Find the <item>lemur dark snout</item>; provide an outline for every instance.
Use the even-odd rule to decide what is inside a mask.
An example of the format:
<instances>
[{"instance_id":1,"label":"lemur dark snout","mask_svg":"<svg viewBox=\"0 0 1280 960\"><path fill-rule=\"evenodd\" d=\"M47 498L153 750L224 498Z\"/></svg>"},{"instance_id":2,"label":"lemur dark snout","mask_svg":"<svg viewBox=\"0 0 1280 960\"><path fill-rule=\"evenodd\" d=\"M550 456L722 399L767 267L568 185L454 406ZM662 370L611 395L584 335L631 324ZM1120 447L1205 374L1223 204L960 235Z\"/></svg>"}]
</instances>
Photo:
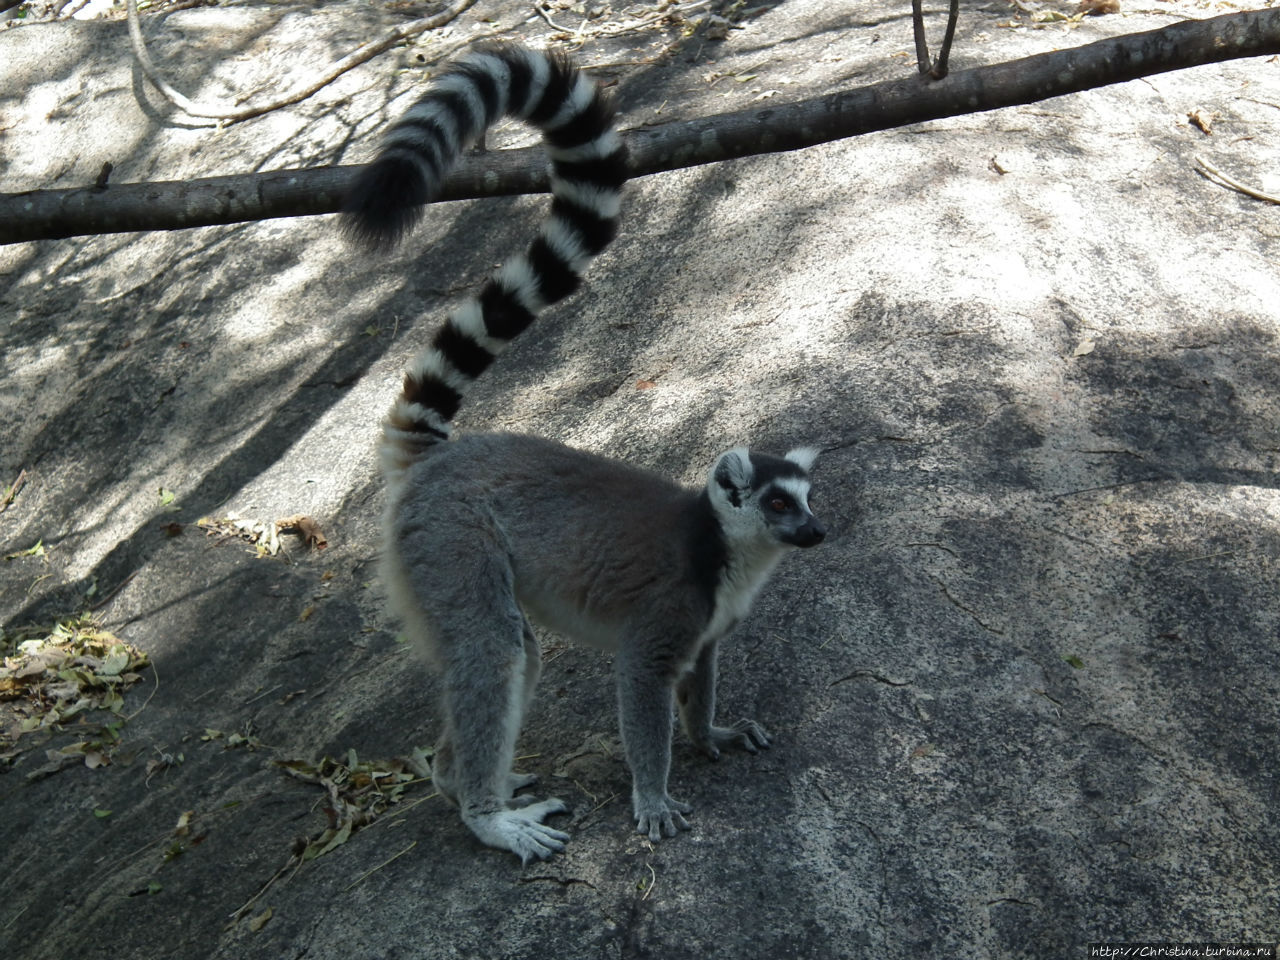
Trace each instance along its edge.
<instances>
[{"instance_id":1,"label":"lemur dark snout","mask_svg":"<svg viewBox=\"0 0 1280 960\"><path fill-rule=\"evenodd\" d=\"M826 528L816 519L801 529L800 534L802 541L798 546L805 547L809 547L814 546L823 542L826 536Z\"/></svg>"}]
</instances>

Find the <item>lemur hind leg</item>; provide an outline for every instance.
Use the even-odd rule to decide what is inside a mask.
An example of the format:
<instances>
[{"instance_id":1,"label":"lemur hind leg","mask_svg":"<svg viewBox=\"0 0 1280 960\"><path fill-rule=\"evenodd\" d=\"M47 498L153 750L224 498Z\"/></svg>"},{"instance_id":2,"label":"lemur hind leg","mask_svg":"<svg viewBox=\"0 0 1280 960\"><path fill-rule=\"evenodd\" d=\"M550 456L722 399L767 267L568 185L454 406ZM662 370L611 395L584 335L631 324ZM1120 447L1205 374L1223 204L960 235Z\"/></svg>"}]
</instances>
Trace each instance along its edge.
<instances>
[{"instance_id":1,"label":"lemur hind leg","mask_svg":"<svg viewBox=\"0 0 1280 960\"><path fill-rule=\"evenodd\" d=\"M490 612L472 611L464 618L472 621L461 646L444 654L444 699L451 766L445 779L455 791L462 819L484 844L514 852L526 863L533 859L543 859L563 849L569 835L540 822L547 816L568 810L560 799L512 801L512 787L527 785L528 778L514 777L511 767L525 701L525 682L528 658L522 638L522 619L498 608Z\"/></svg>"},{"instance_id":2,"label":"lemur hind leg","mask_svg":"<svg viewBox=\"0 0 1280 960\"><path fill-rule=\"evenodd\" d=\"M524 662L521 696L520 717L515 725L517 732L523 728L523 719L527 712L542 670L541 649L529 623L526 619L523 624L523 642ZM450 733L447 729L436 746L432 769L434 786L450 801L456 806L458 789L454 778L453 749ZM534 785L538 782L537 774L521 773L511 770L508 776L508 795L512 807L524 807L532 805L537 798L527 795L518 797L513 795L518 791Z\"/></svg>"},{"instance_id":3,"label":"lemur hind leg","mask_svg":"<svg viewBox=\"0 0 1280 960\"><path fill-rule=\"evenodd\" d=\"M542 671L542 660L541 647L527 619L523 618L523 633L524 665L522 694L521 717L517 727L521 728L534 694L536 686ZM534 774L522 774L512 770L509 776L509 787L511 794L537 783L538 777ZM512 797L512 806L529 806L534 802L531 796Z\"/></svg>"},{"instance_id":4,"label":"lemur hind leg","mask_svg":"<svg viewBox=\"0 0 1280 960\"><path fill-rule=\"evenodd\" d=\"M513 596L511 567L505 555L496 550L469 557L461 570L456 563L439 577L426 575L419 584L425 595L434 598L431 620L437 661L441 668L445 726L434 779L442 793L453 797L467 826L484 844L513 852L526 863L562 850L569 835L540 822L547 816L568 811L561 799L512 798L513 789L531 784L531 778L512 774L515 747L526 706L541 668L536 642ZM471 595L465 598L448 596L459 589ZM451 588L439 582L447 577L453 582Z\"/></svg>"}]
</instances>

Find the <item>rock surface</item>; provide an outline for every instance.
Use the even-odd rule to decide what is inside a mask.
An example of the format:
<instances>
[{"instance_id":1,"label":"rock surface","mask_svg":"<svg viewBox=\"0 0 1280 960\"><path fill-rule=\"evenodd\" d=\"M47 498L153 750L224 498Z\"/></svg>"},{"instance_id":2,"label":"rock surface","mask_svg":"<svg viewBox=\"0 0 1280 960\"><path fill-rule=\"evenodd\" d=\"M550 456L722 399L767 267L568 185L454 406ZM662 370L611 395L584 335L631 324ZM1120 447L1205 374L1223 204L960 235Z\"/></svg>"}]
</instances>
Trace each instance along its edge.
<instances>
[{"instance_id":1,"label":"rock surface","mask_svg":"<svg viewBox=\"0 0 1280 960\"><path fill-rule=\"evenodd\" d=\"M271 761L390 765L438 734L433 678L396 639L375 574L381 494L373 438L402 366L444 313L530 232L544 201L530 197L438 206L396 255L374 259L342 244L330 217L0 247L0 480L26 479L0 521L0 618L7 632L94 605L106 628L150 655L106 764L31 778L54 749L100 736L94 724L23 736L0 781L0 955L13 960L262 957L1081 957L1093 941L1275 941L1280 930L1278 736L1280 689L1280 210L1197 176L1196 155L1276 193L1280 171L1280 66L1273 57L1181 72L1043 103L644 179L629 188L623 233L576 297L538 323L474 390L460 425L537 432L697 481L724 447L821 445L815 506L834 531L827 544L789 559L723 654L720 704L725 717L754 716L776 733L774 750L708 763L678 739L672 793L695 805L692 832L654 846L633 834L607 659L546 636L547 670L521 745L523 765L572 806L566 854L528 867L478 845L427 783L412 783L382 818L298 868L294 854L332 825L333 797ZM363 160L378 128L407 104L421 69L479 32L546 42L555 31L524 4L485 0L440 34L390 52L294 107L222 129L182 117L140 77L121 21L28 25L0 33L1 191L89 184L109 159L114 183ZM644 8L550 13L586 39L578 55L616 88L625 127L792 100L913 70L908 4L800 1L753 10L721 40L660 20L606 36ZM408 15L339 3L190 9L145 21L153 55L175 87L207 101L282 88ZM1040 26L1004 3L963 10L952 69L1021 56L1219 11L1201 4ZM317 519L329 544L319 552L286 535L278 556L201 530L200 518L266 521L302 513ZM502 128L489 147L531 142L525 131Z\"/></svg>"}]
</instances>

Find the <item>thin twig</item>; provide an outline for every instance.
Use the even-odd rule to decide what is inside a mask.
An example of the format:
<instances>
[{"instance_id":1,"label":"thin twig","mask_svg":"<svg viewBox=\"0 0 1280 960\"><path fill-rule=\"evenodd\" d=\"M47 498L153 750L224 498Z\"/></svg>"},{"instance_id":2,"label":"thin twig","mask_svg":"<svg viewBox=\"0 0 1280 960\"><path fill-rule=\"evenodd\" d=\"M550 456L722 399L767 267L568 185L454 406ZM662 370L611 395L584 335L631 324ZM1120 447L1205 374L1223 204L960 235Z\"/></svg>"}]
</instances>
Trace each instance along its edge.
<instances>
[{"instance_id":1,"label":"thin twig","mask_svg":"<svg viewBox=\"0 0 1280 960\"><path fill-rule=\"evenodd\" d=\"M278 684L249 699L242 702L242 705L248 705L253 703L268 696L272 693L281 688L284 684Z\"/></svg>"},{"instance_id":2,"label":"thin twig","mask_svg":"<svg viewBox=\"0 0 1280 960\"><path fill-rule=\"evenodd\" d=\"M941 80L947 75L949 57L958 20L959 6L958 0L949 0L948 20L939 54L936 60L931 62L926 39L922 0L912 0L912 19L918 69L920 74L935 80Z\"/></svg>"},{"instance_id":3,"label":"thin twig","mask_svg":"<svg viewBox=\"0 0 1280 960\"><path fill-rule=\"evenodd\" d=\"M941 48L937 59L931 70L931 75L936 81L944 78L948 72L949 57L958 21L959 9L959 0L949 0L949 7L948 20Z\"/></svg>"},{"instance_id":4,"label":"thin twig","mask_svg":"<svg viewBox=\"0 0 1280 960\"><path fill-rule=\"evenodd\" d=\"M383 868L401 856L407 853L417 845L418 841L415 840L403 849L367 872L363 874L344 888L342 892L344 893L349 891L374 873Z\"/></svg>"},{"instance_id":5,"label":"thin twig","mask_svg":"<svg viewBox=\"0 0 1280 960\"><path fill-rule=\"evenodd\" d=\"M393 29L379 39L362 45L337 61L316 80L263 104L249 106L238 109L194 103L172 87L161 77L145 46L138 19L137 0L127 0L128 25L133 51L144 74L167 99L184 112L193 117L231 122L248 119L303 100L330 83L342 74L382 53L404 39L447 24L475 3L475 0L458 0L437 15L416 20Z\"/></svg>"},{"instance_id":6,"label":"thin twig","mask_svg":"<svg viewBox=\"0 0 1280 960\"><path fill-rule=\"evenodd\" d=\"M618 798L619 794L614 792L587 811L587 817L601 809ZM594 797L579 784L575 781L574 781L577 786L594 799Z\"/></svg>"},{"instance_id":7,"label":"thin twig","mask_svg":"<svg viewBox=\"0 0 1280 960\"><path fill-rule=\"evenodd\" d=\"M153 689L141 706L134 712L126 717L126 722L130 722L133 720L145 710L158 690L159 684L159 677L153 659L149 663L152 670L154 678L154 684Z\"/></svg>"},{"instance_id":8,"label":"thin twig","mask_svg":"<svg viewBox=\"0 0 1280 960\"><path fill-rule=\"evenodd\" d=\"M4 512L13 502L26 479L27 473L26 469L21 469L18 474L13 483L5 489L3 500L0 503L0 513Z\"/></svg>"},{"instance_id":9,"label":"thin twig","mask_svg":"<svg viewBox=\"0 0 1280 960\"><path fill-rule=\"evenodd\" d=\"M95 604L89 607L90 612L96 612L101 609L113 600L137 575L138 571L135 571L127 576L122 582L117 585Z\"/></svg>"},{"instance_id":10,"label":"thin twig","mask_svg":"<svg viewBox=\"0 0 1280 960\"><path fill-rule=\"evenodd\" d=\"M1176 564L1183 564L1202 561L1206 560L1217 559L1235 556L1235 551L1223 551L1217 553L1195 556L1186 558L1176 561Z\"/></svg>"},{"instance_id":11,"label":"thin twig","mask_svg":"<svg viewBox=\"0 0 1280 960\"><path fill-rule=\"evenodd\" d=\"M1197 172L1211 181L1216 180L1222 185L1254 198L1280 205L1280 196L1269 194L1244 184L1225 174L1199 156L1195 159L1200 168Z\"/></svg>"},{"instance_id":12,"label":"thin twig","mask_svg":"<svg viewBox=\"0 0 1280 960\"><path fill-rule=\"evenodd\" d=\"M690 3L677 7L670 7L659 12L627 23L617 24L610 27L603 27L599 30L594 32L596 36L605 37L614 37L630 31L639 29L675 17L683 18L687 14L703 8L709 6L710 0L696 0L696 2Z\"/></svg>"},{"instance_id":13,"label":"thin twig","mask_svg":"<svg viewBox=\"0 0 1280 960\"><path fill-rule=\"evenodd\" d=\"M646 861L645 865L648 869L650 873L650 883L644 892L641 898L642 901L647 900L652 894L653 890L656 885L656 872L650 863Z\"/></svg>"},{"instance_id":14,"label":"thin twig","mask_svg":"<svg viewBox=\"0 0 1280 960\"><path fill-rule=\"evenodd\" d=\"M588 21L584 21L576 30L564 27L554 22L537 2L534 6L535 12L554 29L560 32L572 35L574 42L580 43L588 37L593 38L615 37L628 32L641 29L668 20L687 19L686 15L709 6L711 0L696 0L679 6L673 4L659 11L634 20L622 23L604 24L588 29Z\"/></svg>"},{"instance_id":15,"label":"thin twig","mask_svg":"<svg viewBox=\"0 0 1280 960\"><path fill-rule=\"evenodd\" d=\"M390 808L364 829L372 830L384 822L400 822L403 816L418 805L441 796L441 792L437 791L405 803L396 805L393 812ZM426 778L407 782L403 786L409 786L417 783L426 782Z\"/></svg>"},{"instance_id":16,"label":"thin twig","mask_svg":"<svg viewBox=\"0 0 1280 960\"><path fill-rule=\"evenodd\" d=\"M918 71L923 76L929 73L930 59L928 49L923 17L923 9L922 0L912 0L912 22Z\"/></svg>"},{"instance_id":17,"label":"thin twig","mask_svg":"<svg viewBox=\"0 0 1280 960\"><path fill-rule=\"evenodd\" d=\"M156 14L162 14L166 15L184 10L216 5L219 0L172 0L170 2L152 5L149 12Z\"/></svg>"},{"instance_id":18,"label":"thin twig","mask_svg":"<svg viewBox=\"0 0 1280 960\"><path fill-rule=\"evenodd\" d=\"M548 13L544 10L539 2L534 2L533 7L534 11L549 25L554 29L560 32L568 34L572 34L576 31L564 27L554 22Z\"/></svg>"},{"instance_id":19,"label":"thin twig","mask_svg":"<svg viewBox=\"0 0 1280 960\"><path fill-rule=\"evenodd\" d=\"M0 927L0 931L7 931L21 916L32 904L27 904L20 910L2 927Z\"/></svg>"},{"instance_id":20,"label":"thin twig","mask_svg":"<svg viewBox=\"0 0 1280 960\"><path fill-rule=\"evenodd\" d=\"M250 911L254 905L281 876L293 866L296 859L300 868L302 861L301 855L295 855L283 866L260 888L257 893L236 911L229 915L229 922L225 925L224 930L230 929Z\"/></svg>"}]
</instances>

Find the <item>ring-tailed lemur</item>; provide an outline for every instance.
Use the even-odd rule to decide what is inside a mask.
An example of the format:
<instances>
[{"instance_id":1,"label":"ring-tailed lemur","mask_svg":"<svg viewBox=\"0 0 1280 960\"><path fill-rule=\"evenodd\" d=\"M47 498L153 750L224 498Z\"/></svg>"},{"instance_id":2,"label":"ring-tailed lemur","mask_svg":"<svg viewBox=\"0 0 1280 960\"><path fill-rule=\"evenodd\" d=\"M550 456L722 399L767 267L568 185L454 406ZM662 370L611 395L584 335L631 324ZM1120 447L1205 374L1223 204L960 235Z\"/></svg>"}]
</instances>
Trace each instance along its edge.
<instances>
[{"instance_id":1,"label":"ring-tailed lemur","mask_svg":"<svg viewBox=\"0 0 1280 960\"><path fill-rule=\"evenodd\" d=\"M563 849L568 835L541 822L568 809L561 800L512 796L535 778L511 772L515 742L541 668L540 649L526 618L614 653L622 739L633 777L634 814L639 831L655 841L685 828L690 806L668 796L673 705L691 741L712 758L730 744L753 752L770 744L765 730L753 721L714 726L717 642L739 622L783 553L822 542L826 532L808 508L809 473L818 451L804 447L779 458L734 448L718 457L702 490L690 490L629 466L531 436L478 433L447 443L463 391L541 310L574 290L585 267L614 237L626 159L606 96L563 56L500 45L469 54L450 67L388 132L377 157L357 178L345 204L346 225L356 238L380 247L392 244L410 228L462 150L505 113L541 128L551 160L552 212L527 252L508 261L473 300L454 312L405 375L403 390L383 425L383 461L389 484L384 573L393 607L442 672L444 731L435 755L433 781L483 843L515 852L525 863Z\"/></svg>"}]
</instances>

